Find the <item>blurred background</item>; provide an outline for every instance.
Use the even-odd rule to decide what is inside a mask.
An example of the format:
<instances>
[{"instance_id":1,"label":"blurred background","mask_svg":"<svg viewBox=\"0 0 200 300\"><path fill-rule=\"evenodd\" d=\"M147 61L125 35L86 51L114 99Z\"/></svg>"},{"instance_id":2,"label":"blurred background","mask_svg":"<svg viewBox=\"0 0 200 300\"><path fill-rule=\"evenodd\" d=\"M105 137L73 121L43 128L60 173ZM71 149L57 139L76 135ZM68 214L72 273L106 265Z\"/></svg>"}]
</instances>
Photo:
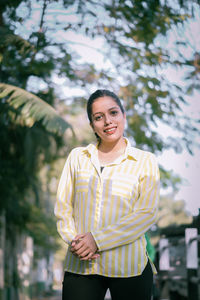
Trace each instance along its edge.
<instances>
[{"instance_id":1,"label":"blurred background","mask_svg":"<svg viewBox=\"0 0 200 300\"><path fill-rule=\"evenodd\" d=\"M2 0L0 4L0 300L61 299L61 289L66 247L56 232L56 222L53 212L58 181L67 155L72 148L85 145L96 140L89 126L85 110L87 99L98 87L113 90L121 99L127 113L126 135L135 147L155 153L158 159L161 173L161 194L158 221L147 234L147 249L158 270L154 285L153 299L177 300L185 299L196 300L200 299L200 249L199 245L200 217L199 181L200 159L199 155L200 141L199 137L200 129L200 1L190 0L126 0L85 0ZM110 299L109 292L105 298Z\"/></svg>"}]
</instances>

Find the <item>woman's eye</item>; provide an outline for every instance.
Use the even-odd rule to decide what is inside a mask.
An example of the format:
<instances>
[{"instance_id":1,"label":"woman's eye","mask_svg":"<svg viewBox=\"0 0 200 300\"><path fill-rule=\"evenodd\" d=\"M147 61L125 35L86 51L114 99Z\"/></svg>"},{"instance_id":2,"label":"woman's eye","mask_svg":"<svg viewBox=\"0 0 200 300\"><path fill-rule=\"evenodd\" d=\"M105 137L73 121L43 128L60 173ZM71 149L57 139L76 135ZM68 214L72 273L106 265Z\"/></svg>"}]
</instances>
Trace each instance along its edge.
<instances>
[{"instance_id":1,"label":"woman's eye","mask_svg":"<svg viewBox=\"0 0 200 300\"><path fill-rule=\"evenodd\" d=\"M95 121L98 121L102 119L102 116L100 115L95 117Z\"/></svg>"},{"instance_id":2,"label":"woman's eye","mask_svg":"<svg viewBox=\"0 0 200 300\"><path fill-rule=\"evenodd\" d=\"M111 115L114 116L118 114L118 111L111 111Z\"/></svg>"}]
</instances>

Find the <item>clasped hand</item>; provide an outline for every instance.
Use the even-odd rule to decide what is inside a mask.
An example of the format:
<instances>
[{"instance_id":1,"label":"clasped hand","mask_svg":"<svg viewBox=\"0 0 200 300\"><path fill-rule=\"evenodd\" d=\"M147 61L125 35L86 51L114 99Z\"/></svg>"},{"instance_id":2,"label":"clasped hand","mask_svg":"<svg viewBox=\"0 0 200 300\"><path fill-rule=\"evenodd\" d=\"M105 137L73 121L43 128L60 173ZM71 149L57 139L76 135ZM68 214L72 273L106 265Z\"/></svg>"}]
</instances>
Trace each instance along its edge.
<instances>
[{"instance_id":1,"label":"clasped hand","mask_svg":"<svg viewBox=\"0 0 200 300\"><path fill-rule=\"evenodd\" d=\"M89 260L98 258L100 255L97 253L96 253L98 249L95 241L91 233L89 232L86 233L77 235L73 241L71 243L71 251L72 253L80 258L80 260Z\"/></svg>"}]
</instances>

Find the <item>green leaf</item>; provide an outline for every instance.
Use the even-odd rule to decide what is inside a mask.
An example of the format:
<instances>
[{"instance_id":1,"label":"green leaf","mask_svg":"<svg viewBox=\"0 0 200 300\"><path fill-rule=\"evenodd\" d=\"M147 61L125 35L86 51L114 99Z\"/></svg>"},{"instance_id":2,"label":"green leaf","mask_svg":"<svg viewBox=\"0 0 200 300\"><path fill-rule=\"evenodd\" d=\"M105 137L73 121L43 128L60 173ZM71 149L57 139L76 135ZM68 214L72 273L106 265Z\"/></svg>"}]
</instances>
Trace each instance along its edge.
<instances>
[{"instance_id":1,"label":"green leaf","mask_svg":"<svg viewBox=\"0 0 200 300\"><path fill-rule=\"evenodd\" d=\"M1 47L7 47L11 45L15 45L16 47L22 55L26 53L31 51L35 51L34 46L33 44L23 38L19 35L14 34L12 31L7 28L0 26L0 35L2 39L1 43Z\"/></svg>"},{"instance_id":2,"label":"green leaf","mask_svg":"<svg viewBox=\"0 0 200 300\"><path fill-rule=\"evenodd\" d=\"M21 117L27 119L32 118L31 126L37 121L41 121L43 125L47 131L59 134L64 134L65 130L69 128L73 131L71 125L62 118L61 118L53 107L38 97L31 93L18 87L11 85L0 83L0 99L5 99L9 104L11 106L16 110L20 108Z\"/></svg>"}]
</instances>

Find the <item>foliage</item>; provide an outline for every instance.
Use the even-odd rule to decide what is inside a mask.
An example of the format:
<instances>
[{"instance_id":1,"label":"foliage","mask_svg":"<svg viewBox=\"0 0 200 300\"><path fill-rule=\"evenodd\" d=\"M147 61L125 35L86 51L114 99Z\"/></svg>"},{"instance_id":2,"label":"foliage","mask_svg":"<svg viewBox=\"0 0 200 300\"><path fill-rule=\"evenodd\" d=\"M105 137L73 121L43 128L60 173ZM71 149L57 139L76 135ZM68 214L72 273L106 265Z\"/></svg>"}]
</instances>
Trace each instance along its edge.
<instances>
[{"instance_id":1,"label":"foliage","mask_svg":"<svg viewBox=\"0 0 200 300\"><path fill-rule=\"evenodd\" d=\"M53 104L53 97L49 91L53 88L52 79L52 72L65 79L68 86L81 85L90 90L97 86L114 89L124 101L129 127L127 134L133 138L136 146L159 153L164 149L173 147L179 153L185 146L191 154L197 130L198 123L182 115L182 109L186 102L185 94L198 86L198 82L189 85L185 88L172 83L159 72L170 65L181 67L186 65L190 66L191 71L188 75L190 79L199 74L198 51L194 52L194 59L173 58L169 49L162 45L162 38L167 36L168 32L175 28L179 30L186 22L194 16L194 11L200 9L196 1L181 1L177 0L173 3L154 0L150 1L94 1L90 0L86 2L81 0L71 1L52 1L46 0L41 3L41 16L33 31L28 31L22 36L20 41L14 30L7 26L9 18L13 13L13 7L7 7L3 24L11 34L5 33L4 42L2 46L2 81L10 83L24 88L33 89L32 78L38 82L37 93L40 93L41 87L45 86L49 95L48 103ZM92 38L101 37L105 46L100 50L105 57L105 62L110 64L110 69L96 70L93 65L81 64L78 56L66 38L72 34L77 32ZM21 1L21 9L27 8L28 12L18 20L16 10L13 18L18 31L32 15L33 7L29 1ZM158 132L160 122L174 128L175 135L163 138ZM53 16L56 22L47 21L54 7L63 10L69 17L59 19L57 15ZM187 41L176 42L178 52L183 46L187 47ZM8 49L8 39L9 41L9 51L3 54L3 50ZM10 74L17 74L11 77ZM17 56L12 55L17 52Z\"/></svg>"},{"instance_id":2,"label":"foliage","mask_svg":"<svg viewBox=\"0 0 200 300\"><path fill-rule=\"evenodd\" d=\"M89 1L84 6L82 1L77 1L72 10L77 17L77 22L68 21L65 30L70 36L71 32L80 32L91 38L100 37L104 39L103 46L98 50L104 55L105 61L109 67L98 71L93 70L93 82L90 75L90 84L92 88L101 87L112 88L123 99L127 114L128 127L127 134L137 147L159 154L165 149L173 148L178 154L185 148L193 155L193 146L199 146L197 139L199 132L199 119L193 119L182 111L187 111L187 96L199 88L199 48L191 47L190 59L184 55L189 43L184 34L184 26L196 16L200 10L198 1L175 1L171 3L167 1L117 1L103 1L99 2ZM185 73L185 85L178 84L169 80L162 71L170 67ZM176 186L180 183L180 179L161 168L161 177L163 186L171 185ZM177 39L174 45L177 54L175 57L171 47L166 47L169 31L176 31ZM164 126L173 128L172 135L166 130L163 137L159 132L159 128ZM85 79L88 73L85 69ZM66 11L70 11L69 6Z\"/></svg>"},{"instance_id":3,"label":"foliage","mask_svg":"<svg viewBox=\"0 0 200 300\"><path fill-rule=\"evenodd\" d=\"M184 200L180 200L174 201L174 195L167 195L161 197L159 207L158 222L157 224L159 228L167 227L171 225L175 225L188 224L192 222L192 216L187 212L186 212Z\"/></svg>"},{"instance_id":4,"label":"foliage","mask_svg":"<svg viewBox=\"0 0 200 300\"><path fill-rule=\"evenodd\" d=\"M166 227L174 233L176 229L186 225L187 224L191 224L193 220L192 216L186 211L185 204L184 200L180 199L178 200L174 200L175 198L175 194L168 194L166 195L162 195L160 198L157 222L156 225L149 233L152 239L153 244L155 245L159 242L160 238L163 233L163 229L164 231Z\"/></svg>"},{"instance_id":5,"label":"foliage","mask_svg":"<svg viewBox=\"0 0 200 300\"><path fill-rule=\"evenodd\" d=\"M27 233L31 236L33 237L34 241L35 244L46 249L57 250L58 248L58 244L56 240L57 236L58 237L54 218L52 218L51 213L47 214L47 213L36 206L33 205L30 209L31 215L30 221L27 225Z\"/></svg>"},{"instance_id":6,"label":"foliage","mask_svg":"<svg viewBox=\"0 0 200 300\"><path fill-rule=\"evenodd\" d=\"M54 90L51 85L51 72L55 66L52 56L48 52L44 50L42 55L39 53L42 48L49 46L43 33L33 33L28 41L19 35L15 33L15 22L20 22L24 21L17 15L17 7L24 1L7 1L0 4L0 32L2 40L0 47L0 77L2 82L0 86L0 133L1 137L0 162L1 166L0 185L2 193L1 196L6 201L1 201L0 211L5 213L6 217L6 225L7 235L12 239L15 234L14 228L20 231L28 231L35 237L35 242L44 247L49 243L54 249L55 243L55 232L53 233L55 226L55 222L52 218L45 217L46 210L42 205L44 196L39 192L41 184L38 179L38 172L44 164L51 165L52 161L58 158L60 154L60 150L63 145L62 135L67 128L71 128L70 124L65 121L58 115L51 105L54 104L55 95ZM46 83L46 89L39 90L34 94L27 91L29 83L33 81L35 77L39 78ZM44 231L46 238L34 234L45 220ZM37 219L34 213L36 209L40 212ZM54 239L50 242L50 237L47 233L48 230ZM44 56L49 54L48 61L45 61ZM30 5L29 0L26 5ZM31 198L26 196L31 194Z\"/></svg>"},{"instance_id":7,"label":"foliage","mask_svg":"<svg viewBox=\"0 0 200 300\"><path fill-rule=\"evenodd\" d=\"M159 168L160 173L161 183L163 188L167 188L172 187L172 190L177 191L178 188L179 190L180 183L181 185L182 179L181 180L180 176L175 175L173 171L169 171L165 170L161 165Z\"/></svg>"},{"instance_id":8,"label":"foliage","mask_svg":"<svg viewBox=\"0 0 200 300\"><path fill-rule=\"evenodd\" d=\"M115 1L105 6L108 18L98 21L96 26L88 31L91 36L99 33L104 36L110 47L108 56L116 70L115 74L121 75L122 83L118 93L124 100L127 112L127 117L129 125L129 135L133 137L136 145L154 152L160 152L164 149L173 147L179 153L185 146L192 154L192 147L194 140L194 136L197 129L197 122L190 120L190 123L186 116L182 116L182 109L186 101L185 98L186 89L170 82L163 76L159 74L159 70L170 65L181 66L188 64L194 71L197 70L194 61L183 61L181 57L174 62L170 55L170 49L163 48L158 38L167 35L168 31L174 27L182 24L192 17L192 9L198 8L190 1L176 1L171 7L168 2L154 1ZM157 128L161 122L171 126L175 131L179 131L179 136L170 137L163 139L158 133ZM106 20L109 25L106 25Z\"/></svg>"},{"instance_id":9,"label":"foliage","mask_svg":"<svg viewBox=\"0 0 200 300\"><path fill-rule=\"evenodd\" d=\"M22 89L6 84L0 83L0 99L6 99L9 105L15 109L13 110L20 110L20 116L23 117L25 123L28 127L36 121L41 121L42 125L47 129L45 130L55 133L64 134L65 130L71 126L59 116L52 106L42 100L36 96Z\"/></svg>"},{"instance_id":10,"label":"foliage","mask_svg":"<svg viewBox=\"0 0 200 300\"><path fill-rule=\"evenodd\" d=\"M59 149L63 144L61 137L53 135L53 133L47 132L40 122L34 122L31 127L16 121L20 113L14 108L11 110L7 102L4 103L0 103L0 137L1 141L0 158L0 163L1 173L0 178L1 196L4 201L1 201L0 207L0 211L5 211L7 223L7 228L10 237L15 234L12 229L13 224L21 230L26 229L26 226L32 218L32 205L40 206L40 202L38 200L38 192L39 184L37 174L42 165L46 163L51 164L52 161L56 159L59 152ZM31 189L35 196L27 198L27 192Z\"/></svg>"}]
</instances>

